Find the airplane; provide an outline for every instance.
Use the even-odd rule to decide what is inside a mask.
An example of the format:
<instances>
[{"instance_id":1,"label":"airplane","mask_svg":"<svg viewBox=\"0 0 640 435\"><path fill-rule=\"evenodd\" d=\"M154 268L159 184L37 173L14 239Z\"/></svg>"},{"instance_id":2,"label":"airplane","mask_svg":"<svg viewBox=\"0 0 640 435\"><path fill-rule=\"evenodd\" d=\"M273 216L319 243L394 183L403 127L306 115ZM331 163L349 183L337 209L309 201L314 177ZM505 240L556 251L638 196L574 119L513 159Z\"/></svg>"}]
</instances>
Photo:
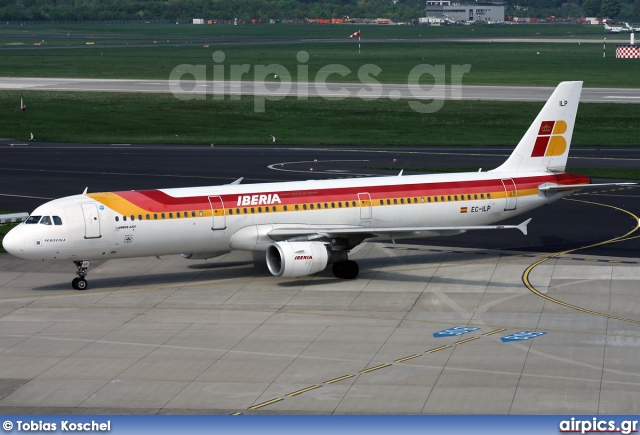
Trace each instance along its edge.
<instances>
[{"instance_id":1,"label":"airplane","mask_svg":"<svg viewBox=\"0 0 640 435\"><path fill-rule=\"evenodd\" d=\"M4 249L14 256L34 260L74 261L77 271L71 286L79 291L87 288L86 276L90 261L96 260L179 254L192 260L212 258L236 250L264 252L268 269L276 277L300 277L318 273L331 264L333 274L338 278L355 279L359 272L359 264L349 259L349 251L364 241L454 235L474 230L518 229L526 235L529 218L518 225L501 225L496 223L556 201L582 188L603 185L591 183L589 176L565 172L582 85L580 81L560 83L528 129L508 159L499 167L490 171L449 174L437 174L251 184L240 184L241 179L227 185L135 191L84 193L47 202L34 210L27 220L11 230L3 240ZM609 183L617 186L636 183Z\"/></svg>"},{"instance_id":2,"label":"airplane","mask_svg":"<svg viewBox=\"0 0 640 435\"><path fill-rule=\"evenodd\" d=\"M609 26L609 25L605 23L604 26L605 30L614 33L627 32L631 31L630 29L625 27L619 26Z\"/></svg>"},{"instance_id":3,"label":"airplane","mask_svg":"<svg viewBox=\"0 0 640 435\"><path fill-rule=\"evenodd\" d=\"M631 24L624 22L626 23L624 23L629 32L640 32L640 26L639 28L635 28L630 25Z\"/></svg>"}]
</instances>

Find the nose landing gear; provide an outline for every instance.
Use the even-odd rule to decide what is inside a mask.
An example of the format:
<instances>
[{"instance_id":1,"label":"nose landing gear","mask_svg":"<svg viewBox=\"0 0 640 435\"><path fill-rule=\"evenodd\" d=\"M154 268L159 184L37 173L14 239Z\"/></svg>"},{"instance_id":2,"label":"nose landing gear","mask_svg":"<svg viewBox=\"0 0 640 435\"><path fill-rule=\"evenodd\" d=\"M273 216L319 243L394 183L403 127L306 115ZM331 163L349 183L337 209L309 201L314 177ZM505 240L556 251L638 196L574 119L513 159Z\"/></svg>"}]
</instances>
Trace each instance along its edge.
<instances>
[{"instance_id":1,"label":"nose landing gear","mask_svg":"<svg viewBox=\"0 0 640 435\"><path fill-rule=\"evenodd\" d=\"M78 277L72 280L72 287L77 290L81 291L86 289L89 286L85 278L87 274L87 270L89 266L89 261L84 261L73 261L77 268L77 273Z\"/></svg>"}]
</instances>

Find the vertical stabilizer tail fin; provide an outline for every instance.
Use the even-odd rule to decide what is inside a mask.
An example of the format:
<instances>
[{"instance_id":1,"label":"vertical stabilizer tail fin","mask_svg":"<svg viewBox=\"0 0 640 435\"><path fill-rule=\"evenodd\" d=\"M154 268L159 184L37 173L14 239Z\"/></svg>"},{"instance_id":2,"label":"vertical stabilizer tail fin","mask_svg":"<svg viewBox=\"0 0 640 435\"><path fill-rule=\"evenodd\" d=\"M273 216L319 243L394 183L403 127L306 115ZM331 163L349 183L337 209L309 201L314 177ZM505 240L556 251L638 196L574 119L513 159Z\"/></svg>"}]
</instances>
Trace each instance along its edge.
<instances>
[{"instance_id":1,"label":"vertical stabilizer tail fin","mask_svg":"<svg viewBox=\"0 0 640 435\"><path fill-rule=\"evenodd\" d=\"M492 171L499 172L516 172L539 171L561 172L565 170L582 87L582 81L561 82L546 103L517 146L505 163Z\"/></svg>"}]
</instances>

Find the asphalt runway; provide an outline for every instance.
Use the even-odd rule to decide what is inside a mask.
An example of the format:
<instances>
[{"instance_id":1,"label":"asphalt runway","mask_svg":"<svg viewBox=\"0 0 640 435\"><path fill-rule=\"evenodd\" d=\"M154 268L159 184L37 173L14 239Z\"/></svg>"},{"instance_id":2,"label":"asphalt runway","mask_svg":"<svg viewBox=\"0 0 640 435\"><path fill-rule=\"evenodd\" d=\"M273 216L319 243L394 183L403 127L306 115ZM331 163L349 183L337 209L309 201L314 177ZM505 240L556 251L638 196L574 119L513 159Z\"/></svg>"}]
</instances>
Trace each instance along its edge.
<instances>
[{"instance_id":1,"label":"asphalt runway","mask_svg":"<svg viewBox=\"0 0 640 435\"><path fill-rule=\"evenodd\" d=\"M177 256L94 262L89 269L90 288L82 293L70 289L73 264L28 262L0 253L0 412L7 414L145 413L152 414L197 413L410 414L636 414L639 406L640 308L637 299L640 201L638 188L615 187L574 195L516 220L533 219L528 237L515 232L477 234L391 243L364 243L352 253L362 268L356 281L336 280L329 271L299 279L276 279L247 253L237 252L208 261L187 261ZM369 168L385 166L478 167L488 169L499 165L512 150L499 148L380 148L206 147L17 143L1 140L1 208L27 212L49 198L89 191L157 188L229 183L244 175L243 182L364 177L390 172ZM569 166L638 167L639 149L572 149Z\"/></svg>"},{"instance_id":2,"label":"asphalt runway","mask_svg":"<svg viewBox=\"0 0 640 435\"><path fill-rule=\"evenodd\" d=\"M553 92L554 87L494 86L423 86L404 84L285 82L268 80L263 82L245 81L227 81L215 84L211 81L181 80L123 80L101 79L37 78L20 78L2 77L0 81L0 90L16 90L20 91L33 90L91 92L164 93L171 93L185 97L224 95L257 95L274 98L287 96L300 97L351 98L428 99L443 99L505 101L546 101ZM640 103L640 88L583 88L580 102L623 103Z\"/></svg>"}]
</instances>

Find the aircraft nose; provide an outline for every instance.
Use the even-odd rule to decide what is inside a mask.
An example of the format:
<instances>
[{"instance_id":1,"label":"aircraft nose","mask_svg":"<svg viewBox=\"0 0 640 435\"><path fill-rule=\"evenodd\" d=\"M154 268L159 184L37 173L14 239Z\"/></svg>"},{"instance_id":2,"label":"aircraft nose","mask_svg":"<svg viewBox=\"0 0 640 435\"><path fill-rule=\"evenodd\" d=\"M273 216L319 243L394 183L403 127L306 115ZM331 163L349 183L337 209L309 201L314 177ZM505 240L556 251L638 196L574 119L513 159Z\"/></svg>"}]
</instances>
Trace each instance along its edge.
<instances>
[{"instance_id":1,"label":"aircraft nose","mask_svg":"<svg viewBox=\"0 0 640 435\"><path fill-rule=\"evenodd\" d=\"M20 254L24 248L24 238L16 228L14 228L6 234L3 240L2 244L4 249L9 253L15 256L20 256Z\"/></svg>"}]
</instances>

